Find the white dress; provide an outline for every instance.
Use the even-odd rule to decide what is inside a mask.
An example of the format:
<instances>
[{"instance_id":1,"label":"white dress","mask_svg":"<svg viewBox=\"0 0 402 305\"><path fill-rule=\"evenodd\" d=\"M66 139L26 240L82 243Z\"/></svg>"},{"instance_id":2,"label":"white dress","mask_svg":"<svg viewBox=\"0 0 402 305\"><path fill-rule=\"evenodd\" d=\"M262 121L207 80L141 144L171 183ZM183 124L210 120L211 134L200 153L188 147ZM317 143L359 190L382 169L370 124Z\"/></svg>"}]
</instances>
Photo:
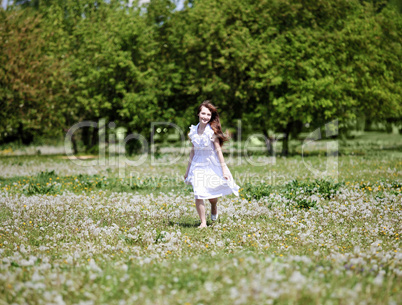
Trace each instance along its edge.
<instances>
[{"instance_id":1,"label":"white dress","mask_svg":"<svg viewBox=\"0 0 402 305\"><path fill-rule=\"evenodd\" d=\"M185 179L185 183L193 186L193 188L195 199L209 199L231 194L238 196L239 186L234 181L232 175L226 165L225 166L230 176L230 180L224 179L222 169L214 144L214 132L208 123L201 137L197 132L199 124L195 126L191 124L190 129L189 136L194 146L194 154L187 178Z\"/></svg>"}]
</instances>

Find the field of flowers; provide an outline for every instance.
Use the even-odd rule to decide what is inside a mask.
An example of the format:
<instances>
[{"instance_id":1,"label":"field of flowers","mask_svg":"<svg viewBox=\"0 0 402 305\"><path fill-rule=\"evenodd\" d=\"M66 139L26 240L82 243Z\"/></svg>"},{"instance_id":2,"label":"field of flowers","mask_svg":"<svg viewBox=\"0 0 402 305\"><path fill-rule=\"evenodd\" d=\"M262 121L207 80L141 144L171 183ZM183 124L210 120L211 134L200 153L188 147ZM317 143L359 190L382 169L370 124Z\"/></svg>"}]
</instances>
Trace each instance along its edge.
<instances>
[{"instance_id":1,"label":"field of flowers","mask_svg":"<svg viewBox=\"0 0 402 305\"><path fill-rule=\"evenodd\" d=\"M400 304L402 297L402 251L400 239L402 228L402 162L399 156L384 153L380 156L362 157L340 156L337 180L315 179L307 169L305 160L298 158L280 158L263 166L251 166L234 158L229 166L241 188L240 197L231 196L220 199L218 206L220 217L216 223L208 222L208 228L200 230L191 190L182 181L187 159L183 159L171 165L159 166L148 160L139 167L127 169L121 178L118 162L107 160L88 161L88 167L57 157L9 157L0 159L0 304L284 304ZM312 157L306 163L316 168L323 167L323 159ZM261 157L256 162L263 163L265 158Z\"/></svg>"}]
</instances>

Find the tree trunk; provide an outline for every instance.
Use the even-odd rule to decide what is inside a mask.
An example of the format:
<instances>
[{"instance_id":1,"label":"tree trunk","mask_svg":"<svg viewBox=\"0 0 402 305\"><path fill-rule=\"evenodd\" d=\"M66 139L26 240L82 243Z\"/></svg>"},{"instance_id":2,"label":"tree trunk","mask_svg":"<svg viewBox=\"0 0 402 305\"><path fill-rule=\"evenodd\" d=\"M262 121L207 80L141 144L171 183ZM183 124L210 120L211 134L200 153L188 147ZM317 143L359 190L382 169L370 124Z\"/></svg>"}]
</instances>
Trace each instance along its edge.
<instances>
[{"instance_id":1,"label":"tree trunk","mask_svg":"<svg viewBox=\"0 0 402 305\"><path fill-rule=\"evenodd\" d=\"M292 127L291 123L288 123L284 131L283 145L282 150L282 156L288 156L289 152L289 144L291 128Z\"/></svg>"},{"instance_id":2,"label":"tree trunk","mask_svg":"<svg viewBox=\"0 0 402 305\"><path fill-rule=\"evenodd\" d=\"M99 141L99 128L93 128L92 133L91 148L90 146L91 150L95 145L97 145Z\"/></svg>"},{"instance_id":3,"label":"tree trunk","mask_svg":"<svg viewBox=\"0 0 402 305\"><path fill-rule=\"evenodd\" d=\"M290 133L286 132L284 134L282 150L282 156L288 156L289 148L289 134Z\"/></svg>"},{"instance_id":4,"label":"tree trunk","mask_svg":"<svg viewBox=\"0 0 402 305\"><path fill-rule=\"evenodd\" d=\"M82 129L82 139L85 149L86 153L89 150L91 142L90 144L90 139L91 141L90 132L90 127L86 127Z\"/></svg>"},{"instance_id":5,"label":"tree trunk","mask_svg":"<svg viewBox=\"0 0 402 305\"><path fill-rule=\"evenodd\" d=\"M74 155L78 154L78 147L75 135L74 133L71 138L72 143L73 147Z\"/></svg>"},{"instance_id":6,"label":"tree trunk","mask_svg":"<svg viewBox=\"0 0 402 305\"><path fill-rule=\"evenodd\" d=\"M274 154L274 146L273 148L274 142L274 137L270 136L272 137L269 136L266 130L264 130L263 133L265 137L265 144L267 149L267 153L269 156L273 156Z\"/></svg>"}]
</instances>

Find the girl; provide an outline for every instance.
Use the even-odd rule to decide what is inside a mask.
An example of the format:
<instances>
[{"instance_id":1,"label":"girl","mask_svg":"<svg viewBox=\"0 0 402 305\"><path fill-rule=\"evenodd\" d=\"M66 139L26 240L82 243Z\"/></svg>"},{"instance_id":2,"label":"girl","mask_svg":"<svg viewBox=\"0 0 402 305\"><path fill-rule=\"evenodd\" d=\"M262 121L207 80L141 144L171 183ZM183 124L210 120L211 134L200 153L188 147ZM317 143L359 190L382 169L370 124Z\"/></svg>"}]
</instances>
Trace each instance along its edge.
<instances>
[{"instance_id":1,"label":"girl","mask_svg":"<svg viewBox=\"0 0 402 305\"><path fill-rule=\"evenodd\" d=\"M210 101L204 101L198 108L199 123L195 126L191 125L189 135L192 145L187 170L184 176L186 183L192 185L195 197L196 208L201 221L199 228L206 227L204 199L209 199L211 206L211 220L216 221L218 217L217 205L218 197L233 193L238 196L239 186L234 183L232 175L225 163L221 148L224 141L229 140L222 131L218 113L216 107L211 104Z\"/></svg>"}]
</instances>

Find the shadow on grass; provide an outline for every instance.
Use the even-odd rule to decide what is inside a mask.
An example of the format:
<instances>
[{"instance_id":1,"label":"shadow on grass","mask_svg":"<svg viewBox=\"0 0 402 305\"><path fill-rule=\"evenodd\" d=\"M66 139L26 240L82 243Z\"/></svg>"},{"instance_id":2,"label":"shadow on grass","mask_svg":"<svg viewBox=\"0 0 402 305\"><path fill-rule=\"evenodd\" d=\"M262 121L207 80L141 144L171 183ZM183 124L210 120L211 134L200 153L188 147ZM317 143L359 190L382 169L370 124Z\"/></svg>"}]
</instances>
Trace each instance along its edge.
<instances>
[{"instance_id":1,"label":"shadow on grass","mask_svg":"<svg viewBox=\"0 0 402 305\"><path fill-rule=\"evenodd\" d=\"M201 223L199 219L194 219L196 218L192 219L188 219L176 220L171 220L171 219L167 221L167 225L170 226L176 226L174 225L180 226L184 228L197 228L200 224ZM207 220L207 225L208 227L212 226L216 223L220 223L221 221L221 219L219 219L215 222L213 222L208 219Z\"/></svg>"},{"instance_id":2,"label":"shadow on grass","mask_svg":"<svg viewBox=\"0 0 402 305\"><path fill-rule=\"evenodd\" d=\"M169 226L174 226L176 225L187 228L194 228L199 226L200 224L201 223L197 220L189 220L175 221L169 220L168 223Z\"/></svg>"}]
</instances>

